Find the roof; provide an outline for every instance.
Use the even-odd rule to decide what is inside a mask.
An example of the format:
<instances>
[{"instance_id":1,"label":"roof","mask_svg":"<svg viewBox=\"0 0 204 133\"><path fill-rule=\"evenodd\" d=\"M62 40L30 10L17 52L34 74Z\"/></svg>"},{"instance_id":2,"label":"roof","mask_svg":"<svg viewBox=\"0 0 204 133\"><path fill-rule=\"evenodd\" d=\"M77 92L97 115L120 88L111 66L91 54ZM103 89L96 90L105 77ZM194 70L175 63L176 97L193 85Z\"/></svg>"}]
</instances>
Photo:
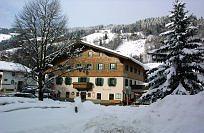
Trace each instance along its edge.
<instances>
[{"instance_id":1,"label":"roof","mask_svg":"<svg viewBox=\"0 0 204 133\"><path fill-rule=\"evenodd\" d=\"M90 43L89 43L85 41L81 41L81 43L87 46L89 46L103 51L113 54L122 58L130 60L137 64L141 66L146 70L148 70L148 69L144 64L137 60L127 55L121 53L121 52L109 49L102 46L97 45Z\"/></svg>"},{"instance_id":2,"label":"roof","mask_svg":"<svg viewBox=\"0 0 204 133\"><path fill-rule=\"evenodd\" d=\"M21 64L17 63L2 61L0 61L0 71L5 71L20 72L30 72L31 70L31 69Z\"/></svg>"}]
</instances>

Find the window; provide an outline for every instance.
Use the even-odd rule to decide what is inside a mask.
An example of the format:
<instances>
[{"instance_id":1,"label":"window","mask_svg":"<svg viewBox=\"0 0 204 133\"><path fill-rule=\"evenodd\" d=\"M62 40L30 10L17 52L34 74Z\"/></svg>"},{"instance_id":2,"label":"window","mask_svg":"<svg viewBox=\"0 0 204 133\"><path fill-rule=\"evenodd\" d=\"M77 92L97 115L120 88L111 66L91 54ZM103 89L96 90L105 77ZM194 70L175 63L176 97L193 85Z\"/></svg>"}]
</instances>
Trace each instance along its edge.
<instances>
[{"instance_id":1,"label":"window","mask_svg":"<svg viewBox=\"0 0 204 133\"><path fill-rule=\"evenodd\" d=\"M134 69L134 73L137 73L137 69L135 67Z\"/></svg>"},{"instance_id":2,"label":"window","mask_svg":"<svg viewBox=\"0 0 204 133\"><path fill-rule=\"evenodd\" d=\"M90 70L93 69L92 64L86 64L86 68Z\"/></svg>"},{"instance_id":3,"label":"window","mask_svg":"<svg viewBox=\"0 0 204 133\"><path fill-rule=\"evenodd\" d=\"M71 71L72 67L73 66L68 65L67 67L67 71Z\"/></svg>"},{"instance_id":4,"label":"window","mask_svg":"<svg viewBox=\"0 0 204 133\"><path fill-rule=\"evenodd\" d=\"M130 67L130 72L133 72L133 67Z\"/></svg>"},{"instance_id":5,"label":"window","mask_svg":"<svg viewBox=\"0 0 204 133\"><path fill-rule=\"evenodd\" d=\"M79 92L76 92L76 96L79 96Z\"/></svg>"},{"instance_id":6,"label":"window","mask_svg":"<svg viewBox=\"0 0 204 133\"><path fill-rule=\"evenodd\" d=\"M100 100L101 100L101 93L97 93L97 99Z\"/></svg>"},{"instance_id":7,"label":"window","mask_svg":"<svg viewBox=\"0 0 204 133\"><path fill-rule=\"evenodd\" d=\"M103 86L104 80L103 78L96 78L95 81L96 86Z\"/></svg>"},{"instance_id":8,"label":"window","mask_svg":"<svg viewBox=\"0 0 204 133\"><path fill-rule=\"evenodd\" d=\"M109 100L114 100L114 94L109 94Z\"/></svg>"},{"instance_id":9,"label":"window","mask_svg":"<svg viewBox=\"0 0 204 133\"><path fill-rule=\"evenodd\" d=\"M11 80L11 84L13 85L14 84L14 80Z\"/></svg>"},{"instance_id":10,"label":"window","mask_svg":"<svg viewBox=\"0 0 204 133\"><path fill-rule=\"evenodd\" d=\"M138 70L138 74L140 75L140 70Z\"/></svg>"},{"instance_id":11,"label":"window","mask_svg":"<svg viewBox=\"0 0 204 133\"><path fill-rule=\"evenodd\" d=\"M79 77L78 80L78 82L89 82L89 78L85 77Z\"/></svg>"},{"instance_id":12,"label":"window","mask_svg":"<svg viewBox=\"0 0 204 133\"><path fill-rule=\"evenodd\" d=\"M103 53L99 52L99 56L103 56Z\"/></svg>"},{"instance_id":13,"label":"window","mask_svg":"<svg viewBox=\"0 0 204 133\"><path fill-rule=\"evenodd\" d=\"M56 80L56 84L58 85L62 85L63 81L63 78L61 77L57 77Z\"/></svg>"},{"instance_id":14,"label":"window","mask_svg":"<svg viewBox=\"0 0 204 133\"><path fill-rule=\"evenodd\" d=\"M4 81L8 81L8 79L4 79Z\"/></svg>"},{"instance_id":15,"label":"window","mask_svg":"<svg viewBox=\"0 0 204 133\"><path fill-rule=\"evenodd\" d=\"M93 56L93 52L91 51L88 52L88 57L92 57Z\"/></svg>"},{"instance_id":16,"label":"window","mask_svg":"<svg viewBox=\"0 0 204 133\"><path fill-rule=\"evenodd\" d=\"M125 79L125 86L128 86L128 79Z\"/></svg>"},{"instance_id":17,"label":"window","mask_svg":"<svg viewBox=\"0 0 204 133\"><path fill-rule=\"evenodd\" d=\"M115 95L115 99L121 99L121 93L116 93Z\"/></svg>"},{"instance_id":18,"label":"window","mask_svg":"<svg viewBox=\"0 0 204 133\"><path fill-rule=\"evenodd\" d=\"M76 67L77 68L81 68L81 64L77 64Z\"/></svg>"},{"instance_id":19,"label":"window","mask_svg":"<svg viewBox=\"0 0 204 133\"><path fill-rule=\"evenodd\" d=\"M135 84L133 85L136 85L137 84L135 80Z\"/></svg>"},{"instance_id":20,"label":"window","mask_svg":"<svg viewBox=\"0 0 204 133\"><path fill-rule=\"evenodd\" d=\"M129 86L133 85L132 84L132 80L129 80Z\"/></svg>"},{"instance_id":21,"label":"window","mask_svg":"<svg viewBox=\"0 0 204 133\"><path fill-rule=\"evenodd\" d=\"M66 77L65 80L65 85L71 85L72 83L72 78L68 77Z\"/></svg>"},{"instance_id":22,"label":"window","mask_svg":"<svg viewBox=\"0 0 204 133\"><path fill-rule=\"evenodd\" d=\"M109 78L108 81L108 85L111 86L116 86L116 82L117 82L116 78Z\"/></svg>"},{"instance_id":23,"label":"window","mask_svg":"<svg viewBox=\"0 0 204 133\"><path fill-rule=\"evenodd\" d=\"M91 97L91 93L88 93L88 97Z\"/></svg>"},{"instance_id":24,"label":"window","mask_svg":"<svg viewBox=\"0 0 204 133\"><path fill-rule=\"evenodd\" d=\"M127 65L125 65L125 70L128 71L129 71L129 66Z\"/></svg>"},{"instance_id":25,"label":"window","mask_svg":"<svg viewBox=\"0 0 204 133\"><path fill-rule=\"evenodd\" d=\"M97 70L103 70L104 66L104 64L97 64Z\"/></svg>"},{"instance_id":26,"label":"window","mask_svg":"<svg viewBox=\"0 0 204 133\"><path fill-rule=\"evenodd\" d=\"M12 72L12 76L15 76L15 72Z\"/></svg>"},{"instance_id":27,"label":"window","mask_svg":"<svg viewBox=\"0 0 204 133\"><path fill-rule=\"evenodd\" d=\"M115 63L111 63L110 66L110 70L116 70L116 64Z\"/></svg>"}]
</instances>

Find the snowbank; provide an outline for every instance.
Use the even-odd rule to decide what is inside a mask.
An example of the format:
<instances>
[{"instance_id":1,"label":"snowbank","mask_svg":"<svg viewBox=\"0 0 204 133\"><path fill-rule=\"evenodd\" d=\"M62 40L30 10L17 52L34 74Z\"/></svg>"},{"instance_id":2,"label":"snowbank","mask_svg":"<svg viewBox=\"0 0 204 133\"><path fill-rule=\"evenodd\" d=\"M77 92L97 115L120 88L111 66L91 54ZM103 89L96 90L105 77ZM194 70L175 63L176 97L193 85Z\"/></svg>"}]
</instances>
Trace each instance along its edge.
<instances>
[{"instance_id":1,"label":"snowbank","mask_svg":"<svg viewBox=\"0 0 204 133\"><path fill-rule=\"evenodd\" d=\"M0 34L0 42L4 40L7 40L11 38L12 36L8 34Z\"/></svg>"},{"instance_id":2,"label":"snowbank","mask_svg":"<svg viewBox=\"0 0 204 133\"><path fill-rule=\"evenodd\" d=\"M100 133L104 132L111 133L121 132L126 133L204 133L204 128L203 124L204 120L204 92L203 92L193 96L186 95L180 96L176 95L168 96L162 100L159 101L148 106L135 107L111 106L107 106L96 105L89 101L82 103L77 103L80 110L77 114L74 111L75 103L61 102L46 100L42 102L37 101L37 99L15 98L0 98L0 102L1 101L7 102L11 104L0 105L0 125L1 133L15 133L19 132L24 133L40 133L44 132L55 133ZM10 110L14 108L14 105L16 110Z\"/></svg>"}]
</instances>

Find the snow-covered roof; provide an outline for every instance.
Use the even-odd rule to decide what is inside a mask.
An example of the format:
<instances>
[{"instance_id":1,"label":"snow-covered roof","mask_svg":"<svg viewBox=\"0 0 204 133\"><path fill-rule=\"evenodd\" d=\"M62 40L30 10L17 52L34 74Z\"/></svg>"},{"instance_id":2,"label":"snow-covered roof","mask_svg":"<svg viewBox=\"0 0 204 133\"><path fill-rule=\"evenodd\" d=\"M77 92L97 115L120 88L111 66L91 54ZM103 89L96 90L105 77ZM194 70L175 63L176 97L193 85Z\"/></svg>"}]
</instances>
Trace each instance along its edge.
<instances>
[{"instance_id":1,"label":"snow-covered roof","mask_svg":"<svg viewBox=\"0 0 204 133\"><path fill-rule=\"evenodd\" d=\"M6 71L21 72L30 72L31 70L31 69L21 64L17 63L2 61L0 61L0 71Z\"/></svg>"},{"instance_id":2,"label":"snow-covered roof","mask_svg":"<svg viewBox=\"0 0 204 133\"><path fill-rule=\"evenodd\" d=\"M137 60L127 55L121 53L121 52L109 49L102 46L96 45L92 43L89 43L85 41L81 41L84 45L96 48L97 49L99 49L113 54L123 58L128 59L136 63L141 66L146 70L148 70L148 69L144 64Z\"/></svg>"}]
</instances>

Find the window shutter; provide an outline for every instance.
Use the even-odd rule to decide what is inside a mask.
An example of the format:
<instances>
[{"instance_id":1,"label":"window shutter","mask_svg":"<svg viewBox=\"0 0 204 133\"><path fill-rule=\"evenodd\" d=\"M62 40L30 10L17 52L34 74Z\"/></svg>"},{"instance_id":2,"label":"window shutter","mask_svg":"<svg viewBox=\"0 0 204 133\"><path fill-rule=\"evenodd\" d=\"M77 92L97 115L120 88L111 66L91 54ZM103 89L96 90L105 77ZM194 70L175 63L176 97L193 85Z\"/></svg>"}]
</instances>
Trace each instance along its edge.
<instances>
[{"instance_id":1,"label":"window shutter","mask_svg":"<svg viewBox=\"0 0 204 133\"><path fill-rule=\"evenodd\" d=\"M72 78L68 77L66 77L65 80L65 84L67 85L71 85L72 81Z\"/></svg>"},{"instance_id":2,"label":"window shutter","mask_svg":"<svg viewBox=\"0 0 204 133\"><path fill-rule=\"evenodd\" d=\"M111 79L109 77L108 82L109 87L111 83L110 84Z\"/></svg>"},{"instance_id":3,"label":"window shutter","mask_svg":"<svg viewBox=\"0 0 204 133\"><path fill-rule=\"evenodd\" d=\"M117 79L115 78L114 78L114 85L115 87L117 83Z\"/></svg>"},{"instance_id":4,"label":"window shutter","mask_svg":"<svg viewBox=\"0 0 204 133\"><path fill-rule=\"evenodd\" d=\"M100 86L103 86L104 82L104 78L101 78L101 81L102 85Z\"/></svg>"},{"instance_id":5,"label":"window shutter","mask_svg":"<svg viewBox=\"0 0 204 133\"><path fill-rule=\"evenodd\" d=\"M88 80L85 82L90 82L90 78L88 76L86 80Z\"/></svg>"},{"instance_id":6,"label":"window shutter","mask_svg":"<svg viewBox=\"0 0 204 133\"><path fill-rule=\"evenodd\" d=\"M81 81L80 79L82 78L78 77L78 82L82 82Z\"/></svg>"},{"instance_id":7,"label":"window shutter","mask_svg":"<svg viewBox=\"0 0 204 133\"><path fill-rule=\"evenodd\" d=\"M61 77L57 77L56 80L56 84L58 85L62 85L63 81L63 78Z\"/></svg>"}]
</instances>

